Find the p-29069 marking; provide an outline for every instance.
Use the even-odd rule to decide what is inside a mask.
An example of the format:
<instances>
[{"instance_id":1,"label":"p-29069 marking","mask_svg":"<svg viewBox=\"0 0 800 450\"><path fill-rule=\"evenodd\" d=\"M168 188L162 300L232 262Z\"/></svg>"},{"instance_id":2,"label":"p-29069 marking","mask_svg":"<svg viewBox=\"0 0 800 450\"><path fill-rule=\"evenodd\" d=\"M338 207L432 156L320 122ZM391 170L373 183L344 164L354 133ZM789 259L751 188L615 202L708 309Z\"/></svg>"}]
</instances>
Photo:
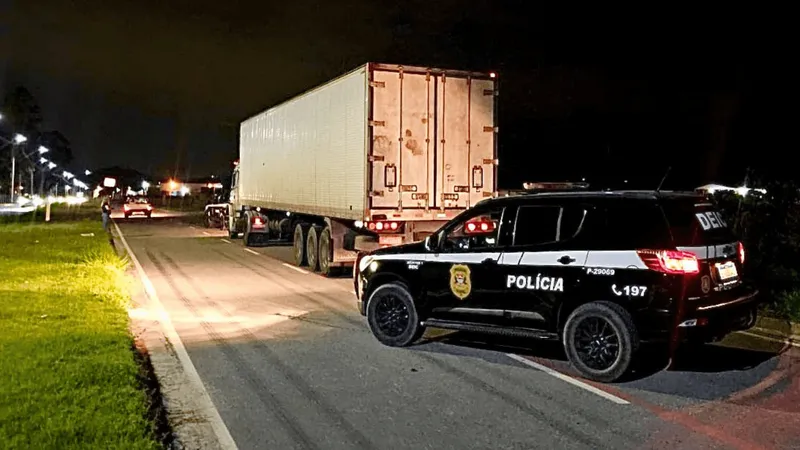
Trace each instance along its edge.
<instances>
[{"instance_id":1,"label":"p-29069 marking","mask_svg":"<svg viewBox=\"0 0 800 450\"><path fill-rule=\"evenodd\" d=\"M591 268L587 268L587 274L592 275L600 275L611 276L615 275L615 269L605 268L593 268L589 267Z\"/></svg>"}]
</instances>

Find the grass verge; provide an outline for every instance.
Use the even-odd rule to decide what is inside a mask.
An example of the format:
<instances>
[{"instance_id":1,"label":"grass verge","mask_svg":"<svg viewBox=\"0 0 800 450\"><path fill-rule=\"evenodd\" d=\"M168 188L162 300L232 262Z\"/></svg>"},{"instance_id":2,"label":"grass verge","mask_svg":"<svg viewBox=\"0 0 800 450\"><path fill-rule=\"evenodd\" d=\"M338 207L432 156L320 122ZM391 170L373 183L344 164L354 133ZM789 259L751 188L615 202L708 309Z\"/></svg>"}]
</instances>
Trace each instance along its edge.
<instances>
[{"instance_id":1,"label":"grass verge","mask_svg":"<svg viewBox=\"0 0 800 450\"><path fill-rule=\"evenodd\" d=\"M0 365L3 369L0 384L3 400L0 404L0 440L5 448L108 448L151 449L160 448L152 420L148 418L150 401L143 387L143 370L135 359L126 308L129 297L124 273L125 265L111 248L99 220L65 223L0 225Z\"/></svg>"}]
</instances>

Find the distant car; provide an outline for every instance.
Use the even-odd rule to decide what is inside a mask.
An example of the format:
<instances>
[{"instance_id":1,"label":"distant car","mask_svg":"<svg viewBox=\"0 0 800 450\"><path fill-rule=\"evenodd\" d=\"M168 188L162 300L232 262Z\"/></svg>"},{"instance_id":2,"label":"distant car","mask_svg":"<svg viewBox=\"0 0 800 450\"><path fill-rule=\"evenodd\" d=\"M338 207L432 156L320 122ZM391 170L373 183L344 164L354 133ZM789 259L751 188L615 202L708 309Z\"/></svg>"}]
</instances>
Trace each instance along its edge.
<instances>
[{"instance_id":1,"label":"distant car","mask_svg":"<svg viewBox=\"0 0 800 450\"><path fill-rule=\"evenodd\" d=\"M128 200L123 207L125 219L135 214L142 214L149 218L151 215L153 208L148 198L144 197L136 197Z\"/></svg>"}]
</instances>

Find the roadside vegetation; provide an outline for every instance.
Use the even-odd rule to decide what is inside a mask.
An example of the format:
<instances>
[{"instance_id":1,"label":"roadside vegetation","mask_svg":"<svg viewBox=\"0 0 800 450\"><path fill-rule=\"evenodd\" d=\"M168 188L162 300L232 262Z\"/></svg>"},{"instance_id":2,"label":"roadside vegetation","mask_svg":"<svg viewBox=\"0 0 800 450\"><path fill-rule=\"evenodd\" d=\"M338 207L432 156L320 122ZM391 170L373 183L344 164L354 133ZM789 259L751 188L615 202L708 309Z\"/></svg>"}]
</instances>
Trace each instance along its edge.
<instances>
[{"instance_id":1,"label":"roadside vegetation","mask_svg":"<svg viewBox=\"0 0 800 450\"><path fill-rule=\"evenodd\" d=\"M60 204L51 204L51 223L89 219L100 221L100 204L99 200L92 200L85 203L76 205ZM30 212L18 215L10 215L0 216L0 225L5 224L31 224L44 222L45 218L45 207L40 207Z\"/></svg>"},{"instance_id":2,"label":"roadside vegetation","mask_svg":"<svg viewBox=\"0 0 800 450\"><path fill-rule=\"evenodd\" d=\"M766 196L754 192L743 197L729 192L716 193L715 197L730 222L734 224L735 230L742 238L746 249L746 264L765 297L765 313L800 322L800 193L798 184L773 182L761 184L766 190Z\"/></svg>"},{"instance_id":3,"label":"roadside vegetation","mask_svg":"<svg viewBox=\"0 0 800 450\"><path fill-rule=\"evenodd\" d=\"M45 225L32 217L15 218L15 223L0 223L0 365L3 369L0 375L0 442L4 448L107 448L150 449L159 448L152 421L148 417L149 398L143 389L143 370L135 358L126 309L129 296L124 273L126 264L112 249L101 225L97 208L86 207L61 213L76 216L90 210L96 219L68 222L62 219Z\"/></svg>"}]
</instances>

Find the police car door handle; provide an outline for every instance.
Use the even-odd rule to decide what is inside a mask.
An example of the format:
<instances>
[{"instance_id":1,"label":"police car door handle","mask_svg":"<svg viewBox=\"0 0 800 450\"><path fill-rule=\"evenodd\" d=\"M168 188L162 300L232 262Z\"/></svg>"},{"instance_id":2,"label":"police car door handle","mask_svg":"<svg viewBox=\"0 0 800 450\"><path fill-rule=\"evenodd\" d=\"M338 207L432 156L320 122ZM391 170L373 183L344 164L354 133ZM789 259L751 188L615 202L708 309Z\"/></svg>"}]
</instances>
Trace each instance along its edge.
<instances>
[{"instance_id":1,"label":"police car door handle","mask_svg":"<svg viewBox=\"0 0 800 450\"><path fill-rule=\"evenodd\" d=\"M563 255L559 260L558 258L558 262L565 265L572 263L576 261L576 259L571 257L568 255Z\"/></svg>"},{"instance_id":2,"label":"police car door handle","mask_svg":"<svg viewBox=\"0 0 800 450\"><path fill-rule=\"evenodd\" d=\"M497 260L493 258L487 258L482 261L482 264L489 265L495 265L497 264Z\"/></svg>"}]
</instances>

